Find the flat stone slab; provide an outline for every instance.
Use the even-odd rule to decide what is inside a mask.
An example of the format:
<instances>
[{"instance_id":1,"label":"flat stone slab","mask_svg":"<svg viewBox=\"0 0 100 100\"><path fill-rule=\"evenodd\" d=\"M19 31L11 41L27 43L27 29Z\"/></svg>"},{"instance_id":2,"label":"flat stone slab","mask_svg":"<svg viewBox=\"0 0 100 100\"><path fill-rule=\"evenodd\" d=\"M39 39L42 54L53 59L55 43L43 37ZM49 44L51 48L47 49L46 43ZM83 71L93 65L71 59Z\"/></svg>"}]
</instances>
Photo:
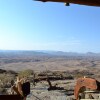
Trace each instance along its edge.
<instances>
[{"instance_id":1,"label":"flat stone slab","mask_svg":"<svg viewBox=\"0 0 100 100\"><path fill-rule=\"evenodd\" d=\"M50 96L50 99L53 100L67 100L67 97L65 96Z\"/></svg>"}]
</instances>

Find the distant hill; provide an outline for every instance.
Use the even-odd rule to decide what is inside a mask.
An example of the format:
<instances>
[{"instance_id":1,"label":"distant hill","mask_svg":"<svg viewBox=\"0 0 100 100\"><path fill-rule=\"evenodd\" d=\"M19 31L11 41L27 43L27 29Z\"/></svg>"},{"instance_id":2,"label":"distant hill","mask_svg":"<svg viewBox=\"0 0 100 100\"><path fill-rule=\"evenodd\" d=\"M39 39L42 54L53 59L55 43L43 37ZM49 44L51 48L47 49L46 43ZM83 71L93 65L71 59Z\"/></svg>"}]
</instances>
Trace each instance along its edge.
<instances>
[{"instance_id":1,"label":"distant hill","mask_svg":"<svg viewBox=\"0 0 100 100\"><path fill-rule=\"evenodd\" d=\"M16 56L20 57L27 56L95 56L100 57L100 53L96 53L90 52L84 53L70 52L56 51L42 50L35 50L31 51L25 50L0 50L0 57L12 57Z\"/></svg>"},{"instance_id":2,"label":"distant hill","mask_svg":"<svg viewBox=\"0 0 100 100\"><path fill-rule=\"evenodd\" d=\"M0 50L0 57L12 57L17 56L17 57L30 56L47 56L49 54L42 52L33 51L21 50Z\"/></svg>"},{"instance_id":3,"label":"distant hill","mask_svg":"<svg viewBox=\"0 0 100 100\"><path fill-rule=\"evenodd\" d=\"M100 56L100 53L95 53L91 52L83 53L72 52L68 52L58 51L52 51L46 50L48 51L44 50L37 50L39 51L43 53L44 53L57 56Z\"/></svg>"}]
</instances>

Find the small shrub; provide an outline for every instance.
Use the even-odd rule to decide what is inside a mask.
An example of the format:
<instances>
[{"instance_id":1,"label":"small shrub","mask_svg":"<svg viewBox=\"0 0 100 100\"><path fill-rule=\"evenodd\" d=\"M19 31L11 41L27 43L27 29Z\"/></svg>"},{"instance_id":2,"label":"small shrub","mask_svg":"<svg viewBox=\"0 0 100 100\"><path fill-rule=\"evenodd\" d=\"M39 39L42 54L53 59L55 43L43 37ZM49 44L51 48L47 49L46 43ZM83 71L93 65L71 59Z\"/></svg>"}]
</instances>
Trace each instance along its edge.
<instances>
[{"instance_id":1,"label":"small shrub","mask_svg":"<svg viewBox=\"0 0 100 100\"><path fill-rule=\"evenodd\" d=\"M19 72L18 76L21 77L29 77L34 74L33 70L29 69Z\"/></svg>"}]
</instances>

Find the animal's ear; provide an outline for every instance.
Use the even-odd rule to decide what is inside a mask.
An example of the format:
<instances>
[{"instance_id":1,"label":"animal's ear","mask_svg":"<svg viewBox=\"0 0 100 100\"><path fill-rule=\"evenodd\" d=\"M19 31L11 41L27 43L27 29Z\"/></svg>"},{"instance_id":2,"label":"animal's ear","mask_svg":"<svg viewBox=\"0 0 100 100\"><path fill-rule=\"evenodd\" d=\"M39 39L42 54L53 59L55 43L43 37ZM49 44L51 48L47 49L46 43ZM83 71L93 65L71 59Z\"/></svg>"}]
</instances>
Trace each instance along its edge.
<instances>
[{"instance_id":1,"label":"animal's ear","mask_svg":"<svg viewBox=\"0 0 100 100\"><path fill-rule=\"evenodd\" d=\"M20 77L18 75L17 80L17 82L20 82Z\"/></svg>"},{"instance_id":2,"label":"animal's ear","mask_svg":"<svg viewBox=\"0 0 100 100\"><path fill-rule=\"evenodd\" d=\"M21 82L18 82L17 85L18 91L22 97L24 96L23 93L22 89L22 85Z\"/></svg>"}]
</instances>

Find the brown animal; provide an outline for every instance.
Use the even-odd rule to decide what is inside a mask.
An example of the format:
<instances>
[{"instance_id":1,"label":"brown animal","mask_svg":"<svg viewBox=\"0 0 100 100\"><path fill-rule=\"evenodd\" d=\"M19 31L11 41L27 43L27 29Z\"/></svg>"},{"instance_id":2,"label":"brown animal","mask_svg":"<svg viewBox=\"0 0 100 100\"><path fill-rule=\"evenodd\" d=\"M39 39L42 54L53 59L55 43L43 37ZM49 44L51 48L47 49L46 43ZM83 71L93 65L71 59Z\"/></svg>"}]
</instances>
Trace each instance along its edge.
<instances>
[{"instance_id":1,"label":"brown animal","mask_svg":"<svg viewBox=\"0 0 100 100\"><path fill-rule=\"evenodd\" d=\"M26 100L27 95L30 93L30 83L28 82L23 82L26 80L22 79L19 79L21 78L17 77L16 87L14 84L12 87L12 89L18 94L16 95L20 95L20 97L24 100Z\"/></svg>"},{"instance_id":2,"label":"brown animal","mask_svg":"<svg viewBox=\"0 0 100 100\"><path fill-rule=\"evenodd\" d=\"M80 91L83 87L86 88L93 90L99 90L100 92L100 84L97 80L90 78L79 78L77 81L74 91L74 93L76 100L78 100L79 95Z\"/></svg>"},{"instance_id":3,"label":"brown animal","mask_svg":"<svg viewBox=\"0 0 100 100\"><path fill-rule=\"evenodd\" d=\"M14 81L11 82L12 87L11 88L11 94L7 95L0 95L0 100L26 100L27 95L30 93L30 83L28 82L24 82L24 79L20 79L18 76L17 79L16 85L14 85ZM15 93L16 93L16 94L15 95Z\"/></svg>"}]
</instances>

